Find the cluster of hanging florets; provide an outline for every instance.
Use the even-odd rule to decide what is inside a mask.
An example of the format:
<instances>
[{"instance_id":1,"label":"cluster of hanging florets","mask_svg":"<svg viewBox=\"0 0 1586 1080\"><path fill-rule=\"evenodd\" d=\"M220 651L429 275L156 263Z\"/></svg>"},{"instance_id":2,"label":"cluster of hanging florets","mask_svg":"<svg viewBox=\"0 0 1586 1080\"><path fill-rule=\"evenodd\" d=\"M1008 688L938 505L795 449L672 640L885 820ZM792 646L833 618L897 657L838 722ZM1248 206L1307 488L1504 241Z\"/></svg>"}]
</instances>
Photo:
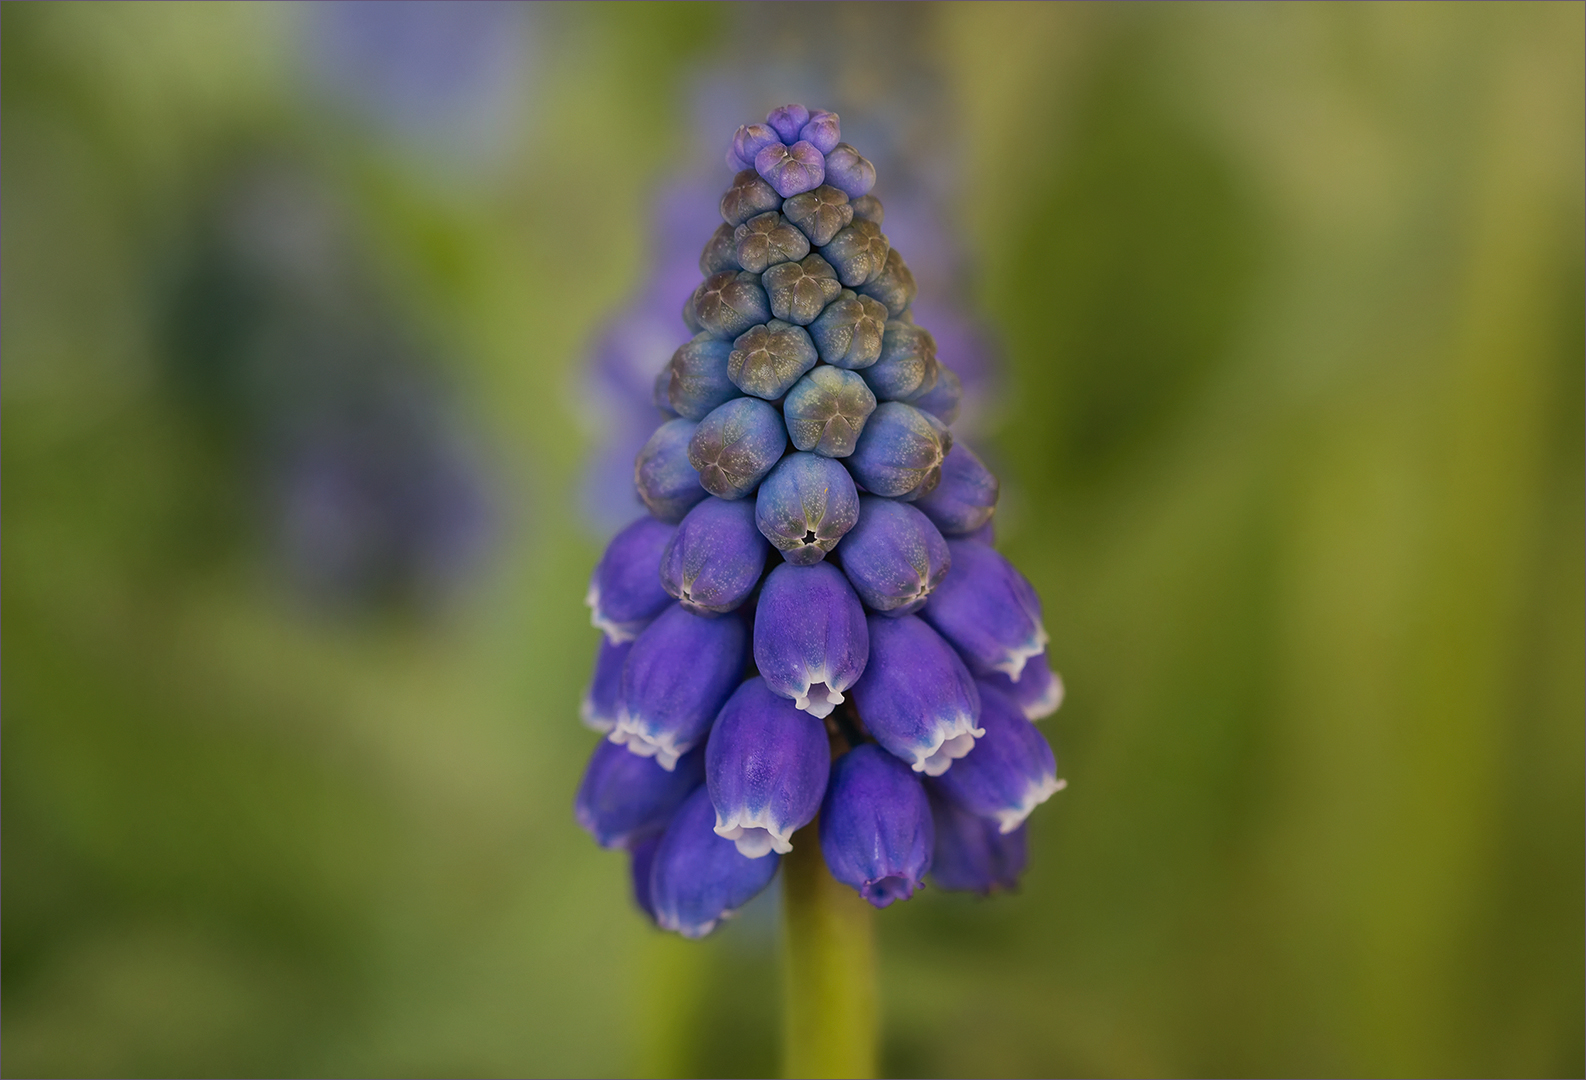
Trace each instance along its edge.
<instances>
[{"instance_id":1,"label":"cluster of hanging florets","mask_svg":"<svg viewBox=\"0 0 1586 1080\"><path fill-rule=\"evenodd\" d=\"M1040 602L1029 584L990 544L999 482L951 433L961 389L927 331L911 323L914 277L884 234L873 166L841 139L837 114L788 104L734 134L727 162L738 171L720 205L723 220L699 260L704 280L687 301L682 318L693 334L657 378L656 403L667 416L635 460L635 487L650 513L616 535L595 571L587 599L604 637L582 716L608 738L595 749L576 800L578 819L602 845L630 851L637 902L664 928L699 937L764 889L797 830L820 816L819 843L830 871L879 908L912 895L928 873L939 887L987 892L1014 884L1025 863L1024 819L1061 786L1050 747L1031 722L1057 709L1063 688L1046 661Z\"/></svg>"}]
</instances>

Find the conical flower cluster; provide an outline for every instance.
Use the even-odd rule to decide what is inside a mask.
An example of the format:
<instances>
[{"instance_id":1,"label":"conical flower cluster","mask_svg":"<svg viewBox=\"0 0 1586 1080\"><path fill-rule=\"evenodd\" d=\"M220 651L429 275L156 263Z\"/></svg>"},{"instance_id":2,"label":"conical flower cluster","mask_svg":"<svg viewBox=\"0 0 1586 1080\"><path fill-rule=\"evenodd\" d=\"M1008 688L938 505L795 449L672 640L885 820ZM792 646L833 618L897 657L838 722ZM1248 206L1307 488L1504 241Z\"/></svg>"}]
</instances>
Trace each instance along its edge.
<instances>
[{"instance_id":1,"label":"conical flower cluster","mask_svg":"<svg viewBox=\"0 0 1586 1080\"><path fill-rule=\"evenodd\" d=\"M951 432L961 388L928 331L911 322L914 276L885 236L873 165L841 139L837 114L788 104L735 133L726 159L736 174L720 205L723 222L703 246L702 281L682 310L692 336L657 377L656 403L666 416L636 459L634 484L650 513L616 535L595 570L587 599L603 639L582 716L607 738L595 750L575 801L579 821L602 845L630 851L636 900L664 928L698 938L766 887L799 829L819 817L819 844L831 873L878 908L911 896L929 873L938 887L985 892L1014 885L1025 864L1024 819L1062 786L1050 746L1032 723L1058 707L1063 687L1048 665L1040 602L1030 584L990 545L999 481Z\"/></svg>"}]
</instances>

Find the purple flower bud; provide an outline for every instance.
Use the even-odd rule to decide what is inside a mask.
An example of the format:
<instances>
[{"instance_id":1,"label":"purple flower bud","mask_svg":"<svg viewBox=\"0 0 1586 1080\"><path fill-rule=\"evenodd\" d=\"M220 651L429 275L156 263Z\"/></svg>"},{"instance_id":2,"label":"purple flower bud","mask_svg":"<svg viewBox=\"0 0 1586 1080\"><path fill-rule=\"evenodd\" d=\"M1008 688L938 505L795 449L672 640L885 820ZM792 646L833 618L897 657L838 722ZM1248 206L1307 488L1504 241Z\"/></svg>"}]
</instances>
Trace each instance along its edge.
<instances>
[{"instance_id":1,"label":"purple flower bud","mask_svg":"<svg viewBox=\"0 0 1586 1080\"><path fill-rule=\"evenodd\" d=\"M981 677L981 681L1000 690L1019 705L1024 716L1031 721L1043 719L1058 710L1064 698L1064 686L1060 676L1051 670L1046 652L1044 652L1028 659L1018 681L1014 682L1000 671Z\"/></svg>"},{"instance_id":2,"label":"purple flower bud","mask_svg":"<svg viewBox=\"0 0 1586 1080\"><path fill-rule=\"evenodd\" d=\"M689 460L689 447L698 425L682 418L665 422L656 429L635 460L634 479L636 491L652 515L664 522L679 522L689 508L707 496L698 472Z\"/></svg>"},{"instance_id":3,"label":"purple flower bud","mask_svg":"<svg viewBox=\"0 0 1586 1080\"><path fill-rule=\"evenodd\" d=\"M580 715L585 726L597 732L607 733L614 727L620 700L621 675L624 664L632 646L632 642L613 643L603 636L600 641L594 672L581 704Z\"/></svg>"},{"instance_id":4,"label":"purple flower bud","mask_svg":"<svg viewBox=\"0 0 1586 1080\"><path fill-rule=\"evenodd\" d=\"M728 358L728 376L734 384L745 392L767 400L780 399L793 384L816 364L818 357L807 331L803 327L772 318L765 324L753 327L736 338Z\"/></svg>"},{"instance_id":5,"label":"purple flower bud","mask_svg":"<svg viewBox=\"0 0 1586 1080\"><path fill-rule=\"evenodd\" d=\"M723 271L706 279L695 291L690 301L699 327L715 337L730 341L754 325L763 323L770 318L769 304L756 273Z\"/></svg>"},{"instance_id":6,"label":"purple flower bud","mask_svg":"<svg viewBox=\"0 0 1586 1080\"><path fill-rule=\"evenodd\" d=\"M794 707L822 720L844 699L843 691L852 686L864 672L869 656L869 637L862 607L841 572L825 562L809 566L782 565L775 568L764 583L756 613L753 645L756 665L770 690L793 701Z\"/></svg>"},{"instance_id":7,"label":"purple flower bud","mask_svg":"<svg viewBox=\"0 0 1586 1080\"><path fill-rule=\"evenodd\" d=\"M884 269L890 243L875 224L863 219L856 219L848 226L838 231L829 243L821 248L821 253L835 268L843 285L852 288L857 288L877 278Z\"/></svg>"},{"instance_id":8,"label":"purple flower bud","mask_svg":"<svg viewBox=\"0 0 1586 1080\"><path fill-rule=\"evenodd\" d=\"M761 213L778 209L782 201L778 193L749 166L736 175L732 185L722 198L720 204L720 213L726 224L734 227Z\"/></svg>"},{"instance_id":9,"label":"purple flower bud","mask_svg":"<svg viewBox=\"0 0 1586 1080\"><path fill-rule=\"evenodd\" d=\"M939 888L949 891L967 891L986 895L998 889L1011 890L1016 886L1027 860L1026 827L1022 825L1008 834L1001 833L996 822L979 817L959 807L933 791L927 786L935 829L935 844L931 872L932 881Z\"/></svg>"},{"instance_id":10,"label":"purple flower bud","mask_svg":"<svg viewBox=\"0 0 1586 1080\"><path fill-rule=\"evenodd\" d=\"M981 528L990 521L995 510L1000 490L999 481L967 447L956 443L943 460L940 481L933 491L917 500L915 504L947 536L963 536Z\"/></svg>"},{"instance_id":11,"label":"purple flower bud","mask_svg":"<svg viewBox=\"0 0 1586 1080\"><path fill-rule=\"evenodd\" d=\"M667 401L676 412L690 420L698 421L719 405L740 396L740 392L727 375L728 358L732 350L731 344L717 339L706 333L700 333L675 351L665 372Z\"/></svg>"},{"instance_id":12,"label":"purple flower bud","mask_svg":"<svg viewBox=\"0 0 1586 1080\"><path fill-rule=\"evenodd\" d=\"M866 421L876 408L876 398L860 374L821 364L802 377L788 393L784 405L784 417L790 439L797 448L833 458L847 457L853 453Z\"/></svg>"},{"instance_id":13,"label":"purple flower bud","mask_svg":"<svg viewBox=\"0 0 1586 1080\"><path fill-rule=\"evenodd\" d=\"M637 906L654 922L655 914L650 894L651 877L654 861L662 836L658 834L640 842L630 849L629 871L633 897Z\"/></svg>"},{"instance_id":14,"label":"purple flower bud","mask_svg":"<svg viewBox=\"0 0 1586 1080\"><path fill-rule=\"evenodd\" d=\"M811 191L802 193L786 200L782 207L782 212L786 218L801 230L811 243L818 247L828 244L836 234L851 223L854 215L853 209L846 194L839 189L828 185L823 185Z\"/></svg>"},{"instance_id":15,"label":"purple flower bud","mask_svg":"<svg viewBox=\"0 0 1586 1080\"><path fill-rule=\"evenodd\" d=\"M875 744L862 744L841 757L832 765L830 782L821 809L819 830L822 853L834 878L856 889L865 900L880 909L913 896L931 865L935 842L933 817L923 784L905 764Z\"/></svg>"},{"instance_id":16,"label":"purple flower bud","mask_svg":"<svg viewBox=\"0 0 1586 1080\"><path fill-rule=\"evenodd\" d=\"M668 826L655 853L650 876L649 899L657 924L688 938L700 938L710 933L722 919L727 918L765 889L776 873L781 856L751 859L741 854L734 843L714 833L715 814L707 787L701 786L686 800Z\"/></svg>"},{"instance_id":17,"label":"purple flower bud","mask_svg":"<svg viewBox=\"0 0 1586 1080\"><path fill-rule=\"evenodd\" d=\"M851 478L839 462L815 454L798 452L785 456L762 481L756 499L755 517L760 533L781 551L785 560L795 565L810 565L820 561L856 523L859 515L859 499Z\"/></svg>"},{"instance_id":18,"label":"purple flower bud","mask_svg":"<svg viewBox=\"0 0 1586 1080\"><path fill-rule=\"evenodd\" d=\"M701 253L699 264L701 274L707 277L723 271L736 271L740 268L736 260L735 245L735 227L723 223L717 227Z\"/></svg>"},{"instance_id":19,"label":"purple flower bud","mask_svg":"<svg viewBox=\"0 0 1586 1080\"><path fill-rule=\"evenodd\" d=\"M854 216L873 222L878 228L884 224L884 208L880 200L872 194L867 194L851 200Z\"/></svg>"},{"instance_id":20,"label":"purple flower bud","mask_svg":"<svg viewBox=\"0 0 1586 1080\"><path fill-rule=\"evenodd\" d=\"M757 584L766 563L767 546L755 523L755 507L747 500L730 501L708 497L685 516L661 555L659 576L666 592L693 613L706 616L732 611L741 605Z\"/></svg>"},{"instance_id":21,"label":"purple flower bud","mask_svg":"<svg viewBox=\"0 0 1586 1080\"><path fill-rule=\"evenodd\" d=\"M979 722L984 732L975 744L974 751L932 782L938 791L955 804L983 818L995 819L1004 835L1019 827L1035 808L1067 785L1056 777L1056 763L1048 742L1022 713L1018 705L999 690L982 682L979 687L981 703Z\"/></svg>"},{"instance_id":22,"label":"purple flower bud","mask_svg":"<svg viewBox=\"0 0 1586 1080\"><path fill-rule=\"evenodd\" d=\"M716 814L715 834L734 842L739 852L750 858L791 851L791 834L816 817L826 786L830 765L830 750L826 729L819 720L796 709L790 701L773 693L759 677L744 682L722 709L711 732L705 753L707 785Z\"/></svg>"},{"instance_id":23,"label":"purple flower bud","mask_svg":"<svg viewBox=\"0 0 1586 1080\"><path fill-rule=\"evenodd\" d=\"M874 166L847 143L839 143L826 154L825 166L827 175L831 183L842 190L852 198L858 198L868 193L874 185L876 177Z\"/></svg>"},{"instance_id":24,"label":"purple flower bud","mask_svg":"<svg viewBox=\"0 0 1586 1080\"><path fill-rule=\"evenodd\" d=\"M856 480L872 493L888 497L897 497L922 488L922 494L935 484L947 448L929 416L901 402L883 402L865 424L848 464Z\"/></svg>"},{"instance_id":25,"label":"purple flower bud","mask_svg":"<svg viewBox=\"0 0 1586 1080\"><path fill-rule=\"evenodd\" d=\"M903 400L927 392L935 386L939 370L934 340L928 332L916 326L889 321L885 327L880 358L877 362L864 370L864 379L880 400Z\"/></svg>"},{"instance_id":26,"label":"purple flower bud","mask_svg":"<svg viewBox=\"0 0 1586 1080\"><path fill-rule=\"evenodd\" d=\"M800 130L797 137L814 145L823 155L832 152L840 141L840 123L838 113L823 110L812 110L808 121Z\"/></svg>"},{"instance_id":27,"label":"purple flower bud","mask_svg":"<svg viewBox=\"0 0 1586 1080\"><path fill-rule=\"evenodd\" d=\"M962 385L958 375L938 361L935 385L927 391L910 396L906 402L940 420L944 426L952 424L957 419L962 395Z\"/></svg>"},{"instance_id":28,"label":"purple flower bud","mask_svg":"<svg viewBox=\"0 0 1586 1080\"><path fill-rule=\"evenodd\" d=\"M585 601L591 609L591 624L604 631L608 640L614 644L633 640L649 623L664 611L671 601L661 583L659 570L661 557L675 531L674 527L653 518L645 517L631 523L612 539L592 575Z\"/></svg>"},{"instance_id":29,"label":"purple flower bud","mask_svg":"<svg viewBox=\"0 0 1586 1080\"><path fill-rule=\"evenodd\" d=\"M618 745L602 739L591 756L575 800L575 816L579 824L604 848L629 848L662 832L679 806L705 778L704 750L700 747L684 755L670 772L649 758L637 756Z\"/></svg>"},{"instance_id":30,"label":"purple flower bud","mask_svg":"<svg viewBox=\"0 0 1586 1080\"><path fill-rule=\"evenodd\" d=\"M641 757L655 757L663 769L674 770L679 758L706 737L717 712L740 681L748 652L746 627L740 617L703 618L679 606L673 606L656 619L635 641L623 671L621 693L616 725L608 737Z\"/></svg>"},{"instance_id":31,"label":"purple flower bud","mask_svg":"<svg viewBox=\"0 0 1586 1080\"><path fill-rule=\"evenodd\" d=\"M978 689L961 659L945 641L915 615L894 618L872 615L867 620L871 653L864 673L852 690L865 727L883 748L928 776L940 776L976 747L975 740L985 732L976 724L981 709Z\"/></svg>"},{"instance_id":32,"label":"purple flower bud","mask_svg":"<svg viewBox=\"0 0 1586 1080\"><path fill-rule=\"evenodd\" d=\"M880 274L862 287L861 291L885 304L890 318L895 318L902 315L911 305L917 293L917 286L913 275L896 249L892 248L888 252Z\"/></svg>"},{"instance_id":33,"label":"purple flower bud","mask_svg":"<svg viewBox=\"0 0 1586 1080\"><path fill-rule=\"evenodd\" d=\"M967 540L949 540L953 570L937 589L922 616L963 655L972 670L981 675L1001 671L1017 683L1028 658L1044 652L1049 637L1043 627L1041 604L1032 586L1002 555L986 545Z\"/></svg>"},{"instance_id":34,"label":"purple flower bud","mask_svg":"<svg viewBox=\"0 0 1586 1080\"><path fill-rule=\"evenodd\" d=\"M729 167L744 170L751 170L757 153L765 147L781 141L776 131L764 124L752 124L739 127L732 140L728 158Z\"/></svg>"},{"instance_id":35,"label":"purple flower bud","mask_svg":"<svg viewBox=\"0 0 1586 1080\"><path fill-rule=\"evenodd\" d=\"M787 262L772 267L762 275L762 284L768 296L771 309L776 318L801 326L807 326L816 319L830 302L836 299L842 290L832 267L819 254L810 254L799 262Z\"/></svg>"},{"instance_id":36,"label":"purple flower bud","mask_svg":"<svg viewBox=\"0 0 1586 1080\"><path fill-rule=\"evenodd\" d=\"M766 117L766 123L777 135L782 142L791 144L801 138L800 131L812 118L810 111L802 104L788 104L772 110Z\"/></svg>"},{"instance_id":37,"label":"purple flower bud","mask_svg":"<svg viewBox=\"0 0 1586 1080\"><path fill-rule=\"evenodd\" d=\"M851 370L866 368L879 358L886 314L884 306L871 297L862 297L844 289L810 326L810 333L821 359L831 365Z\"/></svg>"},{"instance_id":38,"label":"purple flower bud","mask_svg":"<svg viewBox=\"0 0 1586 1080\"><path fill-rule=\"evenodd\" d=\"M749 219L734 230L734 253L737 262L744 270L759 274L771 266L803 259L811 251L808 239L779 212L769 211Z\"/></svg>"},{"instance_id":39,"label":"purple flower bud","mask_svg":"<svg viewBox=\"0 0 1586 1080\"><path fill-rule=\"evenodd\" d=\"M688 445L688 460L698 472L700 485L710 493L725 499L739 499L750 493L781 457L787 445L786 434L781 415L776 408L757 398L737 398L713 410L697 427Z\"/></svg>"},{"instance_id":40,"label":"purple flower bud","mask_svg":"<svg viewBox=\"0 0 1586 1080\"><path fill-rule=\"evenodd\" d=\"M868 495L859 499L859 522L842 541L842 563L846 575L865 604L873 610L894 617L910 614L923 606L933 590L949 572L951 558L947 544L929 520L917 508L900 502Z\"/></svg>"},{"instance_id":41,"label":"purple flower bud","mask_svg":"<svg viewBox=\"0 0 1586 1080\"><path fill-rule=\"evenodd\" d=\"M784 199L814 189L822 184L825 176L824 156L811 143L798 141L789 146L778 144L765 147L756 154L755 169Z\"/></svg>"}]
</instances>

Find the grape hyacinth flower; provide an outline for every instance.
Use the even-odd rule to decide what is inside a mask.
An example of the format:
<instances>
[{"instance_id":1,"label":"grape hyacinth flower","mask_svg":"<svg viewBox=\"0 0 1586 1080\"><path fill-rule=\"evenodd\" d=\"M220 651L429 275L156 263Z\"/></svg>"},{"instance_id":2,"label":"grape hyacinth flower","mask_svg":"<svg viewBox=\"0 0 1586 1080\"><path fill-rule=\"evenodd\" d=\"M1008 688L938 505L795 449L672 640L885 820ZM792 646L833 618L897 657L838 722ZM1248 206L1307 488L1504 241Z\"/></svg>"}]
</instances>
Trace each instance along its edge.
<instances>
[{"instance_id":1,"label":"grape hyacinth flower","mask_svg":"<svg viewBox=\"0 0 1586 1080\"><path fill-rule=\"evenodd\" d=\"M676 351L656 382L662 421L635 460L635 488L650 514L616 535L589 588L594 622L606 632L583 708L584 723L605 734L580 786L576 817L602 845L629 850L636 903L661 927L693 938L708 933L771 882L781 856L813 844L833 876L877 909L911 897L925 882L983 893L1013 886L1025 863L1025 818L1061 786L1051 748L1031 723L1061 702L1062 684L1048 666L1041 606L1029 584L990 544L998 481L950 431L962 395L951 352L913 318L917 279L884 232L874 166L843 140L837 114L788 104L734 133L725 157L736 173L719 204L722 224L703 240L699 284L684 306Z\"/></svg>"}]
</instances>

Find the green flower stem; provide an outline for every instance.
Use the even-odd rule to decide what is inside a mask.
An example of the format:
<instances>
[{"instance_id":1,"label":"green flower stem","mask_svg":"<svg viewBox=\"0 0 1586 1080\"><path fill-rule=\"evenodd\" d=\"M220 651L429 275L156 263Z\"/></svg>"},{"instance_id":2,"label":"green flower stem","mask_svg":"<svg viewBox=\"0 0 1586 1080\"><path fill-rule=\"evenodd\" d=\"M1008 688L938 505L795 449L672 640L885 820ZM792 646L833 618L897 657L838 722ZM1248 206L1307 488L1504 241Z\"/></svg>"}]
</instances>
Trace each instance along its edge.
<instances>
[{"instance_id":1,"label":"green flower stem","mask_svg":"<svg viewBox=\"0 0 1586 1080\"><path fill-rule=\"evenodd\" d=\"M877 999L873 909L854 892L831 877L820 853L816 823L794 835L792 852L783 859L784 920L783 951L784 992L783 1073L785 1077L842 1078L874 1078L877 1067Z\"/></svg>"}]
</instances>

